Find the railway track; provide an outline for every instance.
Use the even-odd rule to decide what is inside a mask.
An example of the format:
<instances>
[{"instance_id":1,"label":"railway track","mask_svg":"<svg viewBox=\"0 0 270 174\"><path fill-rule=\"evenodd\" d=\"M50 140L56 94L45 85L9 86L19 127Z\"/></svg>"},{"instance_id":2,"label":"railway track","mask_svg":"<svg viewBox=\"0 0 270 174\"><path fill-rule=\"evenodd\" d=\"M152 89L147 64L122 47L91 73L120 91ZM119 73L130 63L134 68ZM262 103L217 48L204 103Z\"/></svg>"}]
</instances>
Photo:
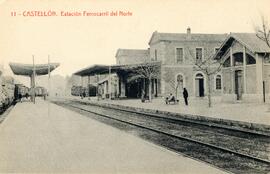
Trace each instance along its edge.
<instances>
[{"instance_id":1,"label":"railway track","mask_svg":"<svg viewBox=\"0 0 270 174\"><path fill-rule=\"evenodd\" d=\"M11 105L5 109L1 110L0 111L0 123L2 123L8 115L11 110L12 110L15 105L16 104L13 104Z\"/></svg>"},{"instance_id":2,"label":"railway track","mask_svg":"<svg viewBox=\"0 0 270 174\"><path fill-rule=\"evenodd\" d=\"M63 106L81 113L113 126L135 134L143 138L181 154L210 164L220 169L234 173L270 173L269 148L270 142L268 138L261 135L249 135L248 133L238 132L213 128L209 127L185 123L168 118L154 118L143 114L96 106L89 105L72 101L54 101L54 103Z\"/></svg>"}]
</instances>

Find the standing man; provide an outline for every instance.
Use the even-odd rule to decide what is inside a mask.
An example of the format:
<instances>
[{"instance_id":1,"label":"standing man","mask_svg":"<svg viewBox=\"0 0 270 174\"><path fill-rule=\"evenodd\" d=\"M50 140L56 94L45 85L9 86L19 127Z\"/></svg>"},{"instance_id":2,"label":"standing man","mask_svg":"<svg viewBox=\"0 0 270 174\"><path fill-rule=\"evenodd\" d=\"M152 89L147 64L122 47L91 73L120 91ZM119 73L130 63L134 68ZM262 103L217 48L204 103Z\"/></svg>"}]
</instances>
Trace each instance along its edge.
<instances>
[{"instance_id":1,"label":"standing man","mask_svg":"<svg viewBox=\"0 0 270 174\"><path fill-rule=\"evenodd\" d=\"M183 91L183 96L185 101L185 105L188 105L188 92L185 87Z\"/></svg>"}]
</instances>

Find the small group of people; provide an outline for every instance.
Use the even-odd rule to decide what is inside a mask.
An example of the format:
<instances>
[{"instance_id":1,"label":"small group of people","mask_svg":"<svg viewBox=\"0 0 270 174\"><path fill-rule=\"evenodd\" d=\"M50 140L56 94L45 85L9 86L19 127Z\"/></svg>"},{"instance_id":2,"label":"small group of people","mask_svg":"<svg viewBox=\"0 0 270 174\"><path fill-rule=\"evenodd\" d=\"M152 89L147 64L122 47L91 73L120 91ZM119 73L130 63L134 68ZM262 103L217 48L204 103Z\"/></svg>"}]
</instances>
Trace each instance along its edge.
<instances>
[{"instance_id":1,"label":"small group of people","mask_svg":"<svg viewBox=\"0 0 270 174\"><path fill-rule=\"evenodd\" d=\"M180 101L176 99L176 97L171 94L167 97L166 96L166 101L165 99L166 104L169 104L171 102L177 103L176 102L178 103ZM184 88L183 91L183 96L185 103L185 105L188 105L188 92L186 88Z\"/></svg>"}]
</instances>

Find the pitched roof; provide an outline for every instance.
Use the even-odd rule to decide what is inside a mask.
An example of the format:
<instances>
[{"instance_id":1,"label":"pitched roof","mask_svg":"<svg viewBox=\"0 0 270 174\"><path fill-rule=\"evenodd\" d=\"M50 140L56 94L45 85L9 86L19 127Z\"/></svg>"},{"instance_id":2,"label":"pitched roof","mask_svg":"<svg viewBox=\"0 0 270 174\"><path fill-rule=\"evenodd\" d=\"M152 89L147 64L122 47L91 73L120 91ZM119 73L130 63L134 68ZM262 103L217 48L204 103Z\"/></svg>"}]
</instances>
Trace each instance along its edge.
<instances>
[{"instance_id":1,"label":"pitched roof","mask_svg":"<svg viewBox=\"0 0 270 174\"><path fill-rule=\"evenodd\" d=\"M256 33L230 33L226 39L222 44L220 48L213 57L216 59L217 59L223 56L228 48L231 46L234 40L238 41L241 44L245 46L246 46L247 49L254 53L270 53L270 49L267 44L256 36Z\"/></svg>"},{"instance_id":2,"label":"pitched roof","mask_svg":"<svg viewBox=\"0 0 270 174\"><path fill-rule=\"evenodd\" d=\"M160 33L156 31L152 34L152 36L148 44L150 45L154 39L157 41L210 41L223 42L225 39L227 35L228 34L211 34L189 33L191 34L183 33Z\"/></svg>"},{"instance_id":3,"label":"pitched roof","mask_svg":"<svg viewBox=\"0 0 270 174\"><path fill-rule=\"evenodd\" d=\"M266 43L257 37L255 33L232 33L228 36L233 38L238 41L242 44L246 46L246 47L250 49L250 51L260 53L270 52L270 49Z\"/></svg>"},{"instance_id":4,"label":"pitched roof","mask_svg":"<svg viewBox=\"0 0 270 174\"><path fill-rule=\"evenodd\" d=\"M118 49L116 55L116 57L121 56L133 56L144 57L148 57L149 55L149 50L147 49Z\"/></svg>"}]
</instances>

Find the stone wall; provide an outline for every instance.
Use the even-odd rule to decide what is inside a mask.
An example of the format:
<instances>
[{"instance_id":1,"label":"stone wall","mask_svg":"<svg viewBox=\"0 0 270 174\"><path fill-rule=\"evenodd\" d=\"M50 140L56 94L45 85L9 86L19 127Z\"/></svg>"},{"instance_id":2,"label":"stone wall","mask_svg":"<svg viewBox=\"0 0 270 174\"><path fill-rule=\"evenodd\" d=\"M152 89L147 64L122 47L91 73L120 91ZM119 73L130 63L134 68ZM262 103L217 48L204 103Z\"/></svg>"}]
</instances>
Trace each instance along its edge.
<instances>
[{"instance_id":1,"label":"stone wall","mask_svg":"<svg viewBox=\"0 0 270 174\"><path fill-rule=\"evenodd\" d=\"M157 61L162 61L163 64L166 56L167 48L167 42L163 41L164 42L158 42L154 44L153 43L150 47L150 58L151 60L155 60L155 49L157 52Z\"/></svg>"},{"instance_id":2,"label":"stone wall","mask_svg":"<svg viewBox=\"0 0 270 174\"><path fill-rule=\"evenodd\" d=\"M183 48L184 56L184 62L180 64L179 62L179 65L193 65L195 61L196 48L203 48L203 58L206 58L213 55L215 52L215 48L219 47L222 44L219 42L214 42L208 41L210 42L204 41L190 41L182 42L178 41L168 42L162 41L164 42L159 42L153 45L151 45L150 50L150 58L154 57L154 50L157 49L158 51L158 60L162 60L163 64L170 65L175 65L176 63L176 48Z\"/></svg>"},{"instance_id":3,"label":"stone wall","mask_svg":"<svg viewBox=\"0 0 270 174\"><path fill-rule=\"evenodd\" d=\"M256 82L256 66L254 65L248 65L246 68L246 90L247 88L246 94L253 94L257 93Z\"/></svg>"},{"instance_id":4,"label":"stone wall","mask_svg":"<svg viewBox=\"0 0 270 174\"><path fill-rule=\"evenodd\" d=\"M166 96L171 93L174 95L178 96L182 96L182 89L179 89L181 88L176 89L176 81L177 75L182 75L183 77L183 87L185 87L188 91L190 96L195 96L195 78L197 73L203 73L199 71L194 70L193 66L168 66L168 65L163 67L163 73L161 78L162 78L164 82L165 90L164 95ZM211 76L211 94L215 96L219 96L222 94L222 90L217 90L215 89L215 85L216 81L215 80L215 76ZM207 77L208 76L204 75L204 79L205 83L204 90L205 95L207 95L208 91L207 84ZM222 82L223 84L223 79Z\"/></svg>"},{"instance_id":5,"label":"stone wall","mask_svg":"<svg viewBox=\"0 0 270 174\"><path fill-rule=\"evenodd\" d=\"M184 79L184 87L186 87L189 92L190 96L195 96L195 75L198 71L194 69L194 62L196 51L196 47L203 48L203 54L205 59L214 54L216 48L220 46L221 42L213 42L209 41L209 42L204 41L198 42L194 42L188 41L184 42L174 41L172 42L164 41L154 43L150 47L150 56L153 60L155 56L155 50L157 50L157 60L162 61L161 82L161 89L163 88L162 96L166 96L171 93L178 96L182 95L182 89L176 90L175 86L176 80L176 76L179 74L183 75ZM183 48L184 60L182 63L176 64L176 48ZM211 82L212 95L220 95L222 92L222 90L215 90L215 79L213 76ZM207 94L207 89L206 85L204 87L205 95ZM206 84L206 75L204 79Z\"/></svg>"},{"instance_id":6,"label":"stone wall","mask_svg":"<svg viewBox=\"0 0 270 174\"><path fill-rule=\"evenodd\" d=\"M134 64L143 63L150 60L149 55L149 50L136 50L120 49L117 51L116 58L116 64L119 65Z\"/></svg>"},{"instance_id":7,"label":"stone wall","mask_svg":"<svg viewBox=\"0 0 270 174\"><path fill-rule=\"evenodd\" d=\"M266 94L270 95L270 64L265 64L263 68L264 68L264 74L265 88Z\"/></svg>"}]
</instances>

